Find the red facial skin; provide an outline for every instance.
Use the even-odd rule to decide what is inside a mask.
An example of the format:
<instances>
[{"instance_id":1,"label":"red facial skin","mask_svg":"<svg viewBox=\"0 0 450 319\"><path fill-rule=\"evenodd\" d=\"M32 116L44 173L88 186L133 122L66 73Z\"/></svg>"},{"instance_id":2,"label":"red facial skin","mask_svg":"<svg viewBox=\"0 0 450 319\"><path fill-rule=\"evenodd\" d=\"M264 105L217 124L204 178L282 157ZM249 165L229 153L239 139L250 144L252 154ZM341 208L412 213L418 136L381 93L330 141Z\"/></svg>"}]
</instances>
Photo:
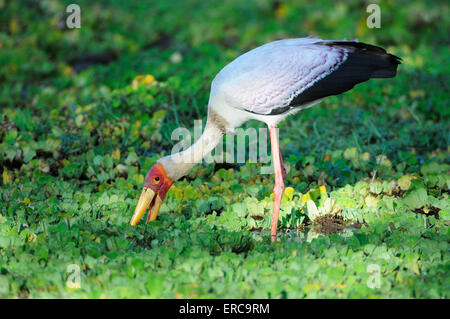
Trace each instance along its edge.
<instances>
[{"instance_id":1,"label":"red facial skin","mask_svg":"<svg viewBox=\"0 0 450 319\"><path fill-rule=\"evenodd\" d=\"M145 179L144 186L152 189L156 193L157 193L161 200L163 200L167 192L174 182L167 177L166 172L164 168L161 164L157 163L150 169L146 175Z\"/></svg>"}]
</instances>

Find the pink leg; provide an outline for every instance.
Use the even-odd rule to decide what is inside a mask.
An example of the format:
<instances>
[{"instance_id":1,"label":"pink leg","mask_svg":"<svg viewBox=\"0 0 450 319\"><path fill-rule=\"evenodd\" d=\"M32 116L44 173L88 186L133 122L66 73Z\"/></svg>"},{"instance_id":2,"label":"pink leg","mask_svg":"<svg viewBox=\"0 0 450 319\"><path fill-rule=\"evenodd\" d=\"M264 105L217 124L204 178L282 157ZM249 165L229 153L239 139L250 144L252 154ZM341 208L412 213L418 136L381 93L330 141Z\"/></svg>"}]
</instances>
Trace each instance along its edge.
<instances>
[{"instance_id":1,"label":"pink leg","mask_svg":"<svg viewBox=\"0 0 450 319\"><path fill-rule=\"evenodd\" d=\"M272 242L276 240L278 220L281 201L284 189L284 167L282 163L281 153L280 152L276 126L270 126L269 128L271 143L273 163L275 175L274 198L274 205L272 218L271 231L271 240Z\"/></svg>"}]
</instances>

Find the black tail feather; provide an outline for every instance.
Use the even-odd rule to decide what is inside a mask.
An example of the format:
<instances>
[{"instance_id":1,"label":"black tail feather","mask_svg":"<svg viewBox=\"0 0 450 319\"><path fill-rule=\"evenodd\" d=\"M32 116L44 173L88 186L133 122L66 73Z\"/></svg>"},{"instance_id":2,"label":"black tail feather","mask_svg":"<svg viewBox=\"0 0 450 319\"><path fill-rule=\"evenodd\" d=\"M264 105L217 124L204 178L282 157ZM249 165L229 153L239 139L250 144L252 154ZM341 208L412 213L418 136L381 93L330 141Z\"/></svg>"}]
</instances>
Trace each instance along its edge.
<instances>
[{"instance_id":1,"label":"black tail feather","mask_svg":"<svg viewBox=\"0 0 450 319\"><path fill-rule=\"evenodd\" d=\"M369 78L388 78L396 76L397 67L401 62L401 58L397 56L387 53L386 50L380 47L355 41L331 41L324 43L325 45L344 47L350 50L346 63L353 64L357 67L361 67L371 73Z\"/></svg>"}]
</instances>

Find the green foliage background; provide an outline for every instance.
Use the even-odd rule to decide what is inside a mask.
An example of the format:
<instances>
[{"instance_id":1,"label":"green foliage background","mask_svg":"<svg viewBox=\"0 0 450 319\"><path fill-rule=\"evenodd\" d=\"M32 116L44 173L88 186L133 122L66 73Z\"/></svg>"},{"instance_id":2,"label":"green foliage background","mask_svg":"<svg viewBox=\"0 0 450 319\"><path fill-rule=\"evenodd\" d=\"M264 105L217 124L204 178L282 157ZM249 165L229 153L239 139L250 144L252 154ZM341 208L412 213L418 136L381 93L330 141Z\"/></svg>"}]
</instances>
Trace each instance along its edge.
<instances>
[{"instance_id":1,"label":"green foliage background","mask_svg":"<svg viewBox=\"0 0 450 319\"><path fill-rule=\"evenodd\" d=\"M65 27L65 6L74 1L1 0L0 5L0 130L0 297L13 298L71 297L144 298L448 298L450 290L449 271L449 159L450 155L449 94L449 7L447 1L198 1L135 0L77 1L81 8L81 28L70 30ZM379 45L404 58L396 79L370 81L290 118L280 126L282 151L289 170L280 220L280 239L272 245L267 234L271 218L273 175L259 175L261 164L232 165L198 165L189 176L173 185L156 222L134 228L128 225L147 170L172 148L171 131L178 126L192 128L194 119L205 119L210 82L221 68L248 49L276 39L310 35L331 39L354 39ZM327 198L333 199L333 216L355 226L327 235L311 226L306 200L311 199L320 210ZM367 4L374 2L381 6L381 29L367 29ZM81 270L80 289L67 288L68 265L77 264ZM367 284L379 275L379 288ZM263 127L254 121L245 127Z\"/></svg>"}]
</instances>

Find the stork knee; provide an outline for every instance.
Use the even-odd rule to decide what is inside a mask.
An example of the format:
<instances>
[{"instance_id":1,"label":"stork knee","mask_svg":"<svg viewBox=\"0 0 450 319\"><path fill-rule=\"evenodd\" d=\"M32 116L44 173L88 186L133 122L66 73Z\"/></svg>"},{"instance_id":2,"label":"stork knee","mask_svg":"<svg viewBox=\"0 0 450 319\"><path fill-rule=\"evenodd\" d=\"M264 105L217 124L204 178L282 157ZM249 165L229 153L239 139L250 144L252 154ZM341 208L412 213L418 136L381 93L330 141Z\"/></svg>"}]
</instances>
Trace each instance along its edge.
<instances>
[{"instance_id":1,"label":"stork knee","mask_svg":"<svg viewBox=\"0 0 450 319\"><path fill-rule=\"evenodd\" d=\"M278 184L276 183L273 190L274 194L274 195L281 194L282 196L284 189L284 185L282 184Z\"/></svg>"}]
</instances>

